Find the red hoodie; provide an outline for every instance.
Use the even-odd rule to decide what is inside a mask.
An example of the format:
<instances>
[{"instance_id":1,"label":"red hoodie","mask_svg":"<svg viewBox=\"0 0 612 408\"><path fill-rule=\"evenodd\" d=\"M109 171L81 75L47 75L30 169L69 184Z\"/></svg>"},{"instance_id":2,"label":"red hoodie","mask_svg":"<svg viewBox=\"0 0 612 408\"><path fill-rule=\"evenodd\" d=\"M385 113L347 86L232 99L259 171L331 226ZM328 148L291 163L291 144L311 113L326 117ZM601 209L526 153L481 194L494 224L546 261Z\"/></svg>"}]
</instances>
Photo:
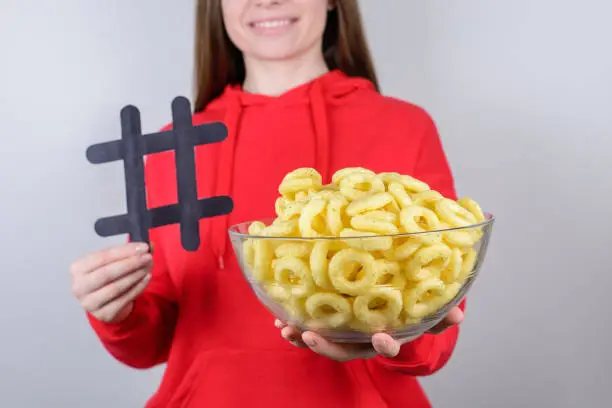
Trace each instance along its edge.
<instances>
[{"instance_id":1,"label":"red hoodie","mask_svg":"<svg viewBox=\"0 0 612 408\"><path fill-rule=\"evenodd\" d=\"M222 95L208 105L205 111L194 116L194 124L223 120L230 133L225 142L195 148L199 198L230 194L236 206L230 215L201 221L202 246L196 253L182 250L178 226L172 225L151 230L151 238L155 248L153 277L145 292L136 299L134 310L128 318L118 324L105 324L88 315L91 324L107 350L118 360L132 367L144 369L168 362L159 390L147 403L147 407L175 407L358 408L421 408L431 406L415 377L433 374L448 362L457 340L458 328L454 327L439 335L427 334L404 346L396 358L376 358L339 363L305 349L296 348L283 339L273 324L274 318L257 300L239 271L227 232L229 225L249 220L273 217L278 185L285 174L299 167L315 167L322 175L326 184L334 171L345 167L362 166L377 172L390 171L413 175L448 197L456 199L452 176L434 123L425 111L409 103L380 95L369 81L334 71L276 97L246 94L238 86L228 86ZM148 205L154 207L176 203L176 177L173 152L150 155L146 165Z\"/></svg>"}]
</instances>

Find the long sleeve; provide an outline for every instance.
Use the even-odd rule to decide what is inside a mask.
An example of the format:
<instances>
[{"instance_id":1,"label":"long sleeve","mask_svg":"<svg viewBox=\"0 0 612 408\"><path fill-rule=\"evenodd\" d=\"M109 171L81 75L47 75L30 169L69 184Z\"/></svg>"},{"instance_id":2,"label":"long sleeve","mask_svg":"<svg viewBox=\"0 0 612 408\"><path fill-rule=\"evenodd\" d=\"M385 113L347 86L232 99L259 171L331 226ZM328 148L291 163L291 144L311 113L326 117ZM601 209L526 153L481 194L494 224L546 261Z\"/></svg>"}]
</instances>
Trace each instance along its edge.
<instances>
[{"instance_id":1,"label":"long sleeve","mask_svg":"<svg viewBox=\"0 0 612 408\"><path fill-rule=\"evenodd\" d=\"M86 317L106 350L119 361L134 368L150 368L167 360L173 336L177 318L177 296L175 286L171 278L166 260L165 251L159 230L153 229L150 232L150 240L154 247L152 276L148 286L135 300L133 309L129 316L122 321L112 324L104 323L88 313ZM166 181L163 175L167 166L166 160L152 155L146 158L145 177L147 188L147 199L149 208L159 206L162 200L160 192L164 189L163 185Z\"/></svg>"},{"instance_id":2,"label":"long sleeve","mask_svg":"<svg viewBox=\"0 0 612 408\"><path fill-rule=\"evenodd\" d=\"M377 362L390 369L414 376L423 376L430 375L441 369L449 360L454 350L459 334L459 327L455 326L438 335L430 334L425 334L413 341L402 346L399 355L393 358L376 357ZM446 197L453 199L457 199L452 173L447 159L436 127L432 119L427 114L418 156L413 176L429 184L432 189L436 190ZM465 300L459 306L463 310L465 306Z\"/></svg>"},{"instance_id":3,"label":"long sleeve","mask_svg":"<svg viewBox=\"0 0 612 408\"><path fill-rule=\"evenodd\" d=\"M453 353L459 336L459 326L454 326L439 334L425 334L413 341L402 346L399 355L393 358L388 358L380 356L375 357L376 361L389 369L413 376L426 376L434 374L446 365ZM460 308L464 310L465 304L465 300L460 304Z\"/></svg>"},{"instance_id":4,"label":"long sleeve","mask_svg":"<svg viewBox=\"0 0 612 408\"><path fill-rule=\"evenodd\" d=\"M153 253L154 267L149 285L134 301L134 307L130 315L121 322L111 324L100 321L88 313L87 316L90 323L105 349L114 357L121 362L135 368L150 368L167 360L177 316L177 310L173 296L169 291L172 285L164 264L162 252L159 247Z\"/></svg>"}]
</instances>

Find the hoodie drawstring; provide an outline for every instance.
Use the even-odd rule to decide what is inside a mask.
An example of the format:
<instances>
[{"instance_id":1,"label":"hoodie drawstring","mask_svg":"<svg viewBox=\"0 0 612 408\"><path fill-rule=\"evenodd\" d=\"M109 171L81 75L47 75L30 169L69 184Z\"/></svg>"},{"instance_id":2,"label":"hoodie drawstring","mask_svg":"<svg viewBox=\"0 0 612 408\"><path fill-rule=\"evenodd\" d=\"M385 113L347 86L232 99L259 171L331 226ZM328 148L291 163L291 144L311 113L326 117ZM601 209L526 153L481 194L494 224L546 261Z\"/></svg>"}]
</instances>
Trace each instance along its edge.
<instances>
[{"instance_id":1,"label":"hoodie drawstring","mask_svg":"<svg viewBox=\"0 0 612 408\"><path fill-rule=\"evenodd\" d=\"M225 123L228 129L228 138L221 143L220 154L217 163L217 178L214 190L215 196L224 195L231 195L234 169L235 149L239 133L240 121L243 110L243 102L238 93L231 92L228 101L227 112L225 116ZM321 175L324 184L331 182L330 177L330 146L329 127L326 104L322 84L315 80L309 90L309 102L315 137L315 167ZM229 221L229 215L211 218L211 242L213 253L217 259L219 269L224 270L224 258L226 254L227 248Z\"/></svg>"},{"instance_id":2,"label":"hoodie drawstring","mask_svg":"<svg viewBox=\"0 0 612 408\"><path fill-rule=\"evenodd\" d=\"M214 192L214 196L231 195L234 167L235 148L239 132L239 124L242 111L242 106L238 95L234 94L228 101L228 105L225 120L225 124L228 130L228 135L225 141L221 142L220 151L220 155L217 162L217 178ZM228 215L215 217L211 221L211 240L213 253L217 257L219 269L224 269L224 256L225 256L228 237L229 219Z\"/></svg>"},{"instance_id":3,"label":"hoodie drawstring","mask_svg":"<svg viewBox=\"0 0 612 408\"><path fill-rule=\"evenodd\" d=\"M329 130L325 99L324 98L322 86L319 81L315 81L312 85L310 92L310 104L314 127L315 137L315 167L321 175L324 184L331 182L329 173L330 161L330 145Z\"/></svg>"}]
</instances>

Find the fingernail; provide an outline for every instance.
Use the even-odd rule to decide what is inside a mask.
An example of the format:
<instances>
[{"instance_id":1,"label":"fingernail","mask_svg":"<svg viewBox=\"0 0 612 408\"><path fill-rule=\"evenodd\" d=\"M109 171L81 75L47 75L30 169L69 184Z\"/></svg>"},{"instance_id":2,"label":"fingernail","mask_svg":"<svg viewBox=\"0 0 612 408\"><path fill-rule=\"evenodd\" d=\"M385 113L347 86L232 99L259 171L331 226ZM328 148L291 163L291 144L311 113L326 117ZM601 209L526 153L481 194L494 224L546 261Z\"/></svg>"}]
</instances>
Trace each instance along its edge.
<instances>
[{"instance_id":1,"label":"fingernail","mask_svg":"<svg viewBox=\"0 0 612 408\"><path fill-rule=\"evenodd\" d=\"M152 259L152 258L151 254L147 253L142 255L141 256L140 258L143 263L148 262Z\"/></svg>"},{"instance_id":2,"label":"fingernail","mask_svg":"<svg viewBox=\"0 0 612 408\"><path fill-rule=\"evenodd\" d=\"M139 253L144 253L148 251L148 246L145 244L138 244L135 249L136 252Z\"/></svg>"},{"instance_id":3,"label":"fingernail","mask_svg":"<svg viewBox=\"0 0 612 408\"><path fill-rule=\"evenodd\" d=\"M151 274L147 274L143 279L144 282L146 282L150 281L152 277Z\"/></svg>"}]
</instances>

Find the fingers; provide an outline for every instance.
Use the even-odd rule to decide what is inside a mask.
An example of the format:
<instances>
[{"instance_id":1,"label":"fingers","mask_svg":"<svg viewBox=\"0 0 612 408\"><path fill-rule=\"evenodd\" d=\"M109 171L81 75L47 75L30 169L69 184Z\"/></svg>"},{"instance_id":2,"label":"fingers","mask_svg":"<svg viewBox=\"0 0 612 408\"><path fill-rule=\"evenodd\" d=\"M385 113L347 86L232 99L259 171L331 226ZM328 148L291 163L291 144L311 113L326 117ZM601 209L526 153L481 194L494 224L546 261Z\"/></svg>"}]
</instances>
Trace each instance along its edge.
<instances>
[{"instance_id":1,"label":"fingers","mask_svg":"<svg viewBox=\"0 0 612 408\"><path fill-rule=\"evenodd\" d=\"M152 256L146 243L134 242L113 247L87 255L79 259L72 264L70 270L72 278L72 292L79 301L82 307L100 320L107 322L126 316L130 313L131 302L145 289L151 278L150 273L153 266Z\"/></svg>"},{"instance_id":2,"label":"fingers","mask_svg":"<svg viewBox=\"0 0 612 408\"><path fill-rule=\"evenodd\" d=\"M131 256L146 253L150 247L145 243L128 243L89 254L79 259L72 264L70 269L72 276L87 274L103 266L123 259Z\"/></svg>"},{"instance_id":3,"label":"fingers","mask_svg":"<svg viewBox=\"0 0 612 408\"><path fill-rule=\"evenodd\" d=\"M377 353L371 344L351 344L333 343L328 341L321 336L313 332L305 332L302 336L303 341L312 351L337 361L344 362L359 358L373 358Z\"/></svg>"},{"instance_id":4,"label":"fingers","mask_svg":"<svg viewBox=\"0 0 612 408\"><path fill-rule=\"evenodd\" d=\"M334 343L313 332L306 332L301 335L301 341L299 337L300 332L296 329L277 319L275 325L281 332L282 337L297 347L307 347L316 353L340 362L344 362L359 358L366 359L374 357L378 355L389 358L396 357L400 351L401 345L414 340L419 336L403 339L401 342L394 339L389 335L384 333L378 333L373 335L371 344L354 344ZM457 307L452 309L442 322L429 331L429 333L439 333L454 325L459 324L463 319L463 312Z\"/></svg>"},{"instance_id":5,"label":"fingers","mask_svg":"<svg viewBox=\"0 0 612 408\"><path fill-rule=\"evenodd\" d=\"M378 333L372 336L372 343L373 347L377 353L384 357L392 358L398 355L400 350L400 343L395 340L387 334L382 333Z\"/></svg>"},{"instance_id":6,"label":"fingers","mask_svg":"<svg viewBox=\"0 0 612 408\"><path fill-rule=\"evenodd\" d=\"M439 334L443 332L449 328L462 322L464 318L464 314L462 310L458 307L454 307L445 317L441 322L428 331L428 333L433 334Z\"/></svg>"},{"instance_id":7,"label":"fingers","mask_svg":"<svg viewBox=\"0 0 612 408\"><path fill-rule=\"evenodd\" d=\"M152 255L148 253L136 256L132 256L105 265L73 281L73 293L79 300L84 297L123 277L140 270L144 270L148 273L152 263ZM144 277L144 274L141 274L140 278Z\"/></svg>"},{"instance_id":8,"label":"fingers","mask_svg":"<svg viewBox=\"0 0 612 408\"><path fill-rule=\"evenodd\" d=\"M334 343L313 332L306 332L302 334L299 330L277 319L274 325L281 330L281 336L293 345L302 348L309 348L314 352L337 361L344 362L360 358L368 359L380 354L389 357L393 357L399 353L400 345L387 334L374 335L372 344L360 344Z\"/></svg>"},{"instance_id":9,"label":"fingers","mask_svg":"<svg viewBox=\"0 0 612 408\"><path fill-rule=\"evenodd\" d=\"M151 274L146 274L145 276L128 290L110 302L107 303L96 311L92 313L99 320L107 322L112 322L119 316L121 311L125 309L147 286L151 278ZM128 276L131 277L136 274L133 274Z\"/></svg>"},{"instance_id":10,"label":"fingers","mask_svg":"<svg viewBox=\"0 0 612 408\"><path fill-rule=\"evenodd\" d=\"M301 338L301 332L297 329L291 326L290 326L278 319L276 319L274 324L277 328L281 330L281 336L286 340L296 347L303 348L308 348L304 343Z\"/></svg>"},{"instance_id":11,"label":"fingers","mask_svg":"<svg viewBox=\"0 0 612 408\"><path fill-rule=\"evenodd\" d=\"M464 318L464 314L462 310L458 307L454 307L454 308L450 310L449 314L445 317L444 321L445 321L450 325L456 325L460 324L463 320Z\"/></svg>"},{"instance_id":12,"label":"fingers","mask_svg":"<svg viewBox=\"0 0 612 408\"><path fill-rule=\"evenodd\" d=\"M285 326L281 331L281 336L286 340L296 347L303 348L308 347L304 343L301 338L301 332L297 329L293 327L289 326Z\"/></svg>"},{"instance_id":13,"label":"fingers","mask_svg":"<svg viewBox=\"0 0 612 408\"><path fill-rule=\"evenodd\" d=\"M81 304L83 308L91 312L96 311L104 307L109 303L117 299L132 289L133 286L141 282L148 275L149 271L148 269L140 269L115 281L109 283L98 290L86 295L86 296L81 299Z\"/></svg>"}]
</instances>

